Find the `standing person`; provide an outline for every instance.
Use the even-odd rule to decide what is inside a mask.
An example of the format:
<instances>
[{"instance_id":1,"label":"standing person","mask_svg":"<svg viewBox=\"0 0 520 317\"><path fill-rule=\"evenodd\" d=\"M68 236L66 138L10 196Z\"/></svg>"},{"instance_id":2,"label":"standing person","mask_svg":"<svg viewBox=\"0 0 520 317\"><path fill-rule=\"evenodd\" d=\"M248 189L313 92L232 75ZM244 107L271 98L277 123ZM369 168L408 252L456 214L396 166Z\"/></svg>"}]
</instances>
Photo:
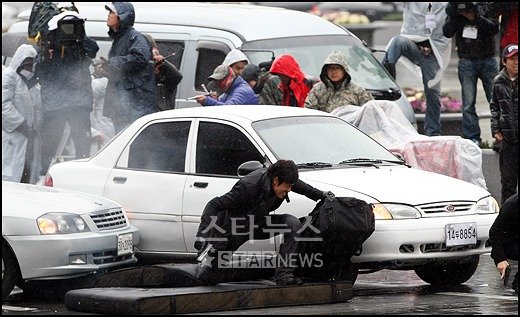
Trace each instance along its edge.
<instances>
[{"instance_id":1,"label":"standing person","mask_svg":"<svg viewBox=\"0 0 520 317\"><path fill-rule=\"evenodd\" d=\"M443 28L443 34L448 38L455 36L457 52L459 58L458 67L458 72L461 88L463 106L462 113L462 125L463 137L471 140L479 146L481 139L481 133L478 116L475 108L478 78L482 81L487 100L491 100L493 81L498 73L499 67L495 55L496 49L494 37L498 32L498 21L485 15L482 7L471 2L450 2L446 8L447 18Z\"/></svg>"},{"instance_id":2,"label":"standing person","mask_svg":"<svg viewBox=\"0 0 520 317\"><path fill-rule=\"evenodd\" d=\"M444 71L448 65L451 53L451 39L445 37L442 30L446 17L447 2L404 2L403 23L401 30L401 34L392 38L386 48L387 53L381 63L395 79L396 77L395 65L402 55L410 61L413 65L406 65L413 68L422 80L427 104L424 126L425 134L429 136L441 136L441 122L440 118L441 106L440 84ZM420 69L412 66L417 65Z\"/></svg>"},{"instance_id":3,"label":"standing person","mask_svg":"<svg viewBox=\"0 0 520 317\"><path fill-rule=\"evenodd\" d=\"M259 78L261 74L261 70L259 66L252 64L248 64L244 69L241 75L240 75L253 89L256 95L260 92L259 82Z\"/></svg>"},{"instance_id":4,"label":"standing person","mask_svg":"<svg viewBox=\"0 0 520 317\"><path fill-rule=\"evenodd\" d=\"M502 279L507 278L506 271L510 269L510 265L508 259L518 261L518 233L519 229L518 224L518 194L516 193L504 202L498 215L489 231L489 242L492 248L491 255L500 274ZM518 270L512 283L512 287L517 294L518 292Z\"/></svg>"},{"instance_id":5,"label":"standing person","mask_svg":"<svg viewBox=\"0 0 520 317\"><path fill-rule=\"evenodd\" d=\"M517 192L518 180L518 75L518 45L508 45L503 51L501 55L501 63L505 66L496 78L493 87L493 92L490 104L491 118L491 132L496 141L502 143L500 154L499 162L501 177L501 199L503 203L511 196Z\"/></svg>"},{"instance_id":6,"label":"standing person","mask_svg":"<svg viewBox=\"0 0 520 317\"><path fill-rule=\"evenodd\" d=\"M275 58L269 72L278 77L280 81L278 86L282 93L282 96L280 105L287 106L304 107L305 100L313 84L313 82L308 79L300 69L299 65L292 55L288 54L284 54ZM264 89L268 87L270 78L262 91L261 95L271 92L279 92L275 89ZM278 99L275 97L263 98L266 99Z\"/></svg>"},{"instance_id":7,"label":"standing person","mask_svg":"<svg viewBox=\"0 0 520 317\"><path fill-rule=\"evenodd\" d=\"M133 28L135 17L135 11L133 5L128 2L113 2L105 7L109 12L107 20L108 34L114 40L108 55L108 60L105 66L108 70L108 82L104 105L103 114L112 119L116 134L139 118L145 115L159 111L156 102L157 92L151 46L145 36Z\"/></svg>"},{"instance_id":8,"label":"standing person","mask_svg":"<svg viewBox=\"0 0 520 317\"><path fill-rule=\"evenodd\" d=\"M325 60L320 75L321 81L313 86L305 101L305 106L308 108L329 112L340 106L349 105L361 106L367 102L374 99L372 95L363 88L351 82L351 75L348 72L348 65L346 56L342 53L338 51L333 51Z\"/></svg>"},{"instance_id":9,"label":"standing person","mask_svg":"<svg viewBox=\"0 0 520 317\"><path fill-rule=\"evenodd\" d=\"M92 141L90 115L93 108L93 95L91 83L91 76L89 68L99 49L97 42L85 35L83 25L74 29L75 41L61 39L61 29L57 26L60 18L67 21L84 21L77 11L65 11L50 20L49 34L39 40L39 53L35 65L35 73L41 86L41 95L44 112L41 135L42 141L42 168L41 173L45 174L54 157L62 153L57 153L67 122L70 127L70 136L74 144L75 159L89 157Z\"/></svg>"},{"instance_id":10,"label":"standing person","mask_svg":"<svg viewBox=\"0 0 520 317\"><path fill-rule=\"evenodd\" d=\"M101 71L100 64L96 60L92 63L96 66L92 78L93 102L93 109L90 115L93 134L92 132L93 137L97 140L96 144L91 147L91 155L95 154L97 151L115 136L115 130L111 119L107 117L103 116L103 107L107 84L108 84L108 80Z\"/></svg>"},{"instance_id":11,"label":"standing person","mask_svg":"<svg viewBox=\"0 0 520 317\"><path fill-rule=\"evenodd\" d=\"M500 52L507 46L511 44L518 44L518 2L492 2L492 9L496 19L500 21L499 29L500 37Z\"/></svg>"},{"instance_id":12,"label":"standing person","mask_svg":"<svg viewBox=\"0 0 520 317\"><path fill-rule=\"evenodd\" d=\"M33 71L33 62L37 55L36 50L30 45L22 44L16 51L9 65L2 72L2 180L17 182L21 182L24 168L29 171L28 183L35 183L39 174L38 165L39 152L38 147L39 143L37 131L41 123L42 112L39 88L36 83Z\"/></svg>"},{"instance_id":13,"label":"standing person","mask_svg":"<svg viewBox=\"0 0 520 317\"><path fill-rule=\"evenodd\" d=\"M213 73L208 79L214 81L222 92L222 93L218 98L218 100L208 95L203 95L197 96L196 101L200 104L204 106L233 105L258 105L258 98L250 86L242 77L235 74L230 66L220 65L215 68Z\"/></svg>"},{"instance_id":14,"label":"standing person","mask_svg":"<svg viewBox=\"0 0 520 317\"><path fill-rule=\"evenodd\" d=\"M278 257L282 257L285 261L277 261L281 264L275 270L275 282L282 285L301 284L302 280L294 276L294 268L287 265L289 256L298 252L298 241L294 241L297 232L302 226L299 220L295 216L287 214L270 215L271 212L279 208L285 199L289 203L288 194L291 190L315 201L333 196L332 192L323 192L299 180L297 164L290 160L279 160L267 168L257 170L240 179L229 192L208 202L203 212L194 247L199 250L199 254L208 249L208 256L218 255L218 251L236 251L242 244L251 239L264 239L271 238L269 231L263 230L271 226L277 228L277 232L284 232L283 242L280 246ZM209 263L201 262L198 267L198 277L203 281L209 284L215 284L222 281L222 271L218 272L218 259ZM240 219L244 220L239 222L242 229L251 234L236 233L237 229L232 227L233 223L237 224L236 219ZM219 225L219 229L211 230L213 224Z\"/></svg>"},{"instance_id":15,"label":"standing person","mask_svg":"<svg viewBox=\"0 0 520 317\"><path fill-rule=\"evenodd\" d=\"M183 77L181 73L174 64L164 58L161 54L155 41L150 34L144 34L148 40L152 47L153 59L155 64L154 71L157 87L157 105L161 111L173 109L175 108L175 103L177 88Z\"/></svg>"}]
</instances>

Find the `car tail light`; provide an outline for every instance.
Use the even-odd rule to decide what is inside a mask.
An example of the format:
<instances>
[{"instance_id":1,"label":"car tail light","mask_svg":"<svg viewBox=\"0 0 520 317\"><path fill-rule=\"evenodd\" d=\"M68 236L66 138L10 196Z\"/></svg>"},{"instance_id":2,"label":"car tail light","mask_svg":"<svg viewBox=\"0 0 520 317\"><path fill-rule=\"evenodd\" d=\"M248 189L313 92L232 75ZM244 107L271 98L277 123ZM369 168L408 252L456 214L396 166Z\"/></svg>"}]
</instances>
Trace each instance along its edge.
<instances>
[{"instance_id":1,"label":"car tail light","mask_svg":"<svg viewBox=\"0 0 520 317\"><path fill-rule=\"evenodd\" d=\"M51 174L46 174L44 182L44 186L53 187L53 180L51 176L49 175Z\"/></svg>"}]
</instances>

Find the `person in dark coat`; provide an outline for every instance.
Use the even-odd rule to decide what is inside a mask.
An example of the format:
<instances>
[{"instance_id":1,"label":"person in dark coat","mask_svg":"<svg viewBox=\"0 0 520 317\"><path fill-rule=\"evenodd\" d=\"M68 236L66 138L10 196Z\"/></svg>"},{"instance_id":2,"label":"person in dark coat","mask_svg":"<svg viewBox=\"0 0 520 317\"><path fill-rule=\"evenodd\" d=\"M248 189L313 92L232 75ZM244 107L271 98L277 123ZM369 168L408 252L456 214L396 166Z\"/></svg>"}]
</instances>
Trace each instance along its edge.
<instances>
[{"instance_id":1,"label":"person in dark coat","mask_svg":"<svg viewBox=\"0 0 520 317\"><path fill-rule=\"evenodd\" d=\"M135 17L135 11L133 5L128 2L113 2L105 7L109 12L107 23L110 29L108 33L113 41L105 67L108 71L108 82L104 104L103 115L112 118L116 134L142 116L159 111L156 102L156 84L154 72L154 65L151 46L145 36L133 28Z\"/></svg>"},{"instance_id":2,"label":"person in dark coat","mask_svg":"<svg viewBox=\"0 0 520 317\"><path fill-rule=\"evenodd\" d=\"M267 168L256 170L238 181L228 193L214 198L208 202L203 212L197 234L197 239L194 246L199 250L199 255L206 251L209 256L218 256L218 251L235 251L245 242L252 239L266 239L271 237L269 230L264 230L271 226L284 233L278 256L286 260L293 254L297 253L298 242L295 237L302 226L299 220L295 216L287 214L269 214L279 208L285 199L289 203L288 193L292 190L315 201L333 196L331 192L323 192L298 179L298 168L292 160L279 160ZM203 262L199 263L198 278L209 284L215 284L222 281L223 272L218 270L218 260L213 259L209 263ZM284 261L279 261L280 265L275 269L275 279L278 285L301 284L301 279L294 277L294 268L285 265ZM231 218L244 220L235 222L235 228ZM236 230L241 227L245 230Z\"/></svg>"},{"instance_id":3,"label":"person in dark coat","mask_svg":"<svg viewBox=\"0 0 520 317\"><path fill-rule=\"evenodd\" d=\"M213 74L208 78L216 83L222 92L222 94L216 99L211 96L203 95L197 96L196 101L203 106L236 105L258 105L258 97L248 83L241 77L236 74L231 67L222 64L216 67Z\"/></svg>"},{"instance_id":4,"label":"person in dark coat","mask_svg":"<svg viewBox=\"0 0 520 317\"><path fill-rule=\"evenodd\" d=\"M71 20L83 20L77 11L65 11L49 20L49 34L40 40L38 55L35 62L35 75L41 87L40 91L43 109L43 122L41 132L42 145L41 150L42 167L41 174L45 174L54 157L62 153L56 153L63 135L66 123L70 125L70 136L74 142L75 158L81 158L89 157L92 139L91 132L90 112L93 108L93 94L91 84L90 66L99 49L97 43L85 34L80 41L73 43L62 41L58 37L58 21L66 17Z\"/></svg>"},{"instance_id":5,"label":"person in dark coat","mask_svg":"<svg viewBox=\"0 0 520 317\"><path fill-rule=\"evenodd\" d=\"M492 248L491 256L495 263L502 279L506 278L506 270L510 265L507 260L507 258L518 262L518 234L519 230L518 223L518 195L517 193L512 196L503 204L499 213L489 231L489 241ZM512 287L518 294L518 272L517 272L512 283Z\"/></svg>"},{"instance_id":6,"label":"person in dark coat","mask_svg":"<svg viewBox=\"0 0 520 317\"><path fill-rule=\"evenodd\" d=\"M496 141L501 143L499 162L501 177L501 198L503 203L511 196L517 192L518 180L518 45L515 44L506 46L501 55L501 61L504 67L494 81L492 98L490 103L491 121L491 132Z\"/></svg>"}]
</instances>

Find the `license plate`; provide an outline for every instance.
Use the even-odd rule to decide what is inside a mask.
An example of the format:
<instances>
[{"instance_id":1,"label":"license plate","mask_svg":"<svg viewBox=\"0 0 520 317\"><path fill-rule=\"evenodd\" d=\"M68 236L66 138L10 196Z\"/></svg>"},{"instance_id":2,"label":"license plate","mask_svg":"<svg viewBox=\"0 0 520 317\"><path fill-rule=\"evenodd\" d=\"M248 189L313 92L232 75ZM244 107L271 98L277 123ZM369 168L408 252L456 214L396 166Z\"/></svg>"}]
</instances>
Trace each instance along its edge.
<instances>
[{"instance_id":1,"label":"license plate","mask_svg":"<svg viewBox=\"0 0 520 317\"><path fill-rule=\"evenodd\" d=\"M118 256L127 254L131 254L133 251L133 233L130 233L126 234L118 235L117 252Z\"/></svg>"},{"instance_id":2,"label":"license plate","mask_svg":"<svg viewBox=\"0 0 520 317\"><path fill-rule=\"evenodd\" d=\"M475 222L471 223L465 223L449 224L445 225L446 242L446 246L471 245L477 244L477 232L476 230L477 226Z\"/></svg>"}]
</instances>

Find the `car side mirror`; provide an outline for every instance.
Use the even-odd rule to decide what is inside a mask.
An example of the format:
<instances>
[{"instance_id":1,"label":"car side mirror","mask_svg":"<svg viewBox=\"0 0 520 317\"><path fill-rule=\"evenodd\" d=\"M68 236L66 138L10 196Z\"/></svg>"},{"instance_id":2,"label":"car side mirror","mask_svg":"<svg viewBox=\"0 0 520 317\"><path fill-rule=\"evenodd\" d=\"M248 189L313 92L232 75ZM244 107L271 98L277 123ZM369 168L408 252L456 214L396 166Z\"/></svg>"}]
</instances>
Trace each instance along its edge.
<instances>
[{"instance_id":1,"label":"car side mirror","mask_svg":"<svg viewBox=\"0 0 520 317\"><path fill-rule=\"evenodd\" d=\"M258 169L264 168L264 165L258 161L248 161L244 163L243 163L239 166L237 170L237 174L239 177L243 177L254 171Z\"/></svg>"}]
</instances>

